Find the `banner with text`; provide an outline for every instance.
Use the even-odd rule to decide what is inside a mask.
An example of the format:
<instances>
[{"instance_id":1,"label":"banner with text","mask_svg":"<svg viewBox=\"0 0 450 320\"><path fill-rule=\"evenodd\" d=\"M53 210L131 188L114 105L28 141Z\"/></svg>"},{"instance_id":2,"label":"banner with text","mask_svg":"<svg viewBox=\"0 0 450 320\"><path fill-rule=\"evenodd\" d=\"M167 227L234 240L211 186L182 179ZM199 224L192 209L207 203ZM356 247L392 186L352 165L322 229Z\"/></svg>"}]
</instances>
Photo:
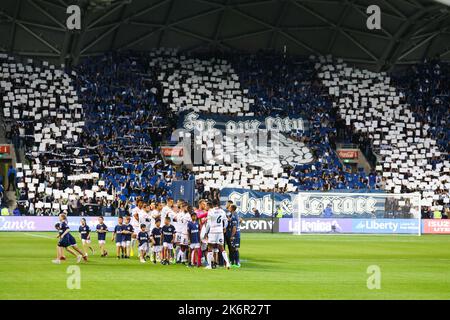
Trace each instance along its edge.
<instances>
[{"instance_id":1,"label":"banner with text","mask_svg":"<svg viewBox=\"0 0 450 320\"><path fill-rule=\"evenodd\" d=\"M302 219L282 218L279 221L279 227L278 231L282 233L297 233L301 223L301 233L312 233L316 234L321 233L325 233L330 234L334 233L377 234L418 234L419 228L419 220L415 219L363 219L353 218L343 219L321 218L306 218ZM421 229L423 233L433 233L423 227L426 221L422 221Z\"/></svg>"},{"instance_id":2,"label":"banner with text","mask_svg":"<svg viewBox=\"0 0 450 320\"><path fill-rule=\"evenodd\" d=\"M242 232L271 232L273 226L274 232L291 233L297 231L301 220L302 229L302 233L356 233L365 234L369 233L398 234L417 234L417 229L419 221L415 219L353 219L349 218L345 219L339 218L304 218L300 219L284 218L279 219L259 218L244 218L240 226ZM25 232L42 231L56 231L54 227L58 221L58 217L28 216L0 216L0 231L21 231ZM444 219L430 219L421 221L421 229L423 234L450 234L450 220ZM77 216L68 216L69 227L75 235L78 231L81 217ZM111 233L117 222L117 217L105 217L104 221ZM95 230L98 221L98 217L84 217L92 230Z\"/></svg>"},{"instance_id":3,"label":"banner with text","mask_svg":"<svg viewBox=\"0 0 450 320\"><path fill-rule=\"evenodd\" d=\"M224 204L230 199L237 207L238 213L245 217L250 217L254 216L254 209L258 210L261 215L271 217L273 213L276 217L291 217L301 211L302 216L319 218L320 217L348 218L352 217L365 218L381 218L385 217L386 211L386 206L392 206L392 212L398 211L390 199L375 196L381 192L368 192L364 194L359 193L354 195L351 193L362 190L349 190L337 192L312 193L305 192L301 194L302 198L300 209L298 199L299 194L293 193L279 193L261 192L248 189L228 188L223 188L220 193L221 202ZM275 202L275 208L272 207L273 198Z\"/></svg>"},{"instance_id":4,"label":"banner with text","mask_svg":"<svg viewBox=\"0 0 450 320\"><path fill-rule=\"evenodd\" d=\"M189 131L208 131L216 129L225 132L237 134L238 133L251 133L260 130L276 131L282 133L288 133L294 130L308 131L308 122L301 118L277 117L266 117L230 116L218 114L209 114L205 115L192 112L185 112L180 114L178 128L182 128Z\"/></svg>"}]
</instances>

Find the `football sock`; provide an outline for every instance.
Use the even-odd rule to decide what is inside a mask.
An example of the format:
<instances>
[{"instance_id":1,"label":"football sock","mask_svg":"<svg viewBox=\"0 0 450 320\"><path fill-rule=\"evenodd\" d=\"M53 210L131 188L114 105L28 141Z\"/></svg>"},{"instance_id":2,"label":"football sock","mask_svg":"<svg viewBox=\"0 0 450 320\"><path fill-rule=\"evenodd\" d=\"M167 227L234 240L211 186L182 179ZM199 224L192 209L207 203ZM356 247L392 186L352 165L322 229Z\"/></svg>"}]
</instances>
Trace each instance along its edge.
<instances>
[{"instance_id":1,"label":"football sock","mask_svg":"<svg viewBox=\"0 0 450 320\"><path fill-rule=\"evenodd\" d=\"M207 258L208 266L211 266L212 264L213 256L213 252L208 252L207 254Z\"/></svg>"},{"instance_id":2,"label":"football sock","mask_svg":"<svg viewBox=\"0 0 450 320\"><path fill-rule=\"evenodd\" d=\"M225 262L226 263L224 264L228 266L229 264L229 263L228 257L226 251L222 251L222 256Z\"/></svg>"},{"instance_id":3,"label":"football sock","mask_svg":"<svg viewBox=\"0 0 450 320\"><path fill-rule=\"evenodd\" d=\"M198 248L197 251L197 260L199 267L202 263L202 252L200 248Z\"/></svg>"}]
</instances>

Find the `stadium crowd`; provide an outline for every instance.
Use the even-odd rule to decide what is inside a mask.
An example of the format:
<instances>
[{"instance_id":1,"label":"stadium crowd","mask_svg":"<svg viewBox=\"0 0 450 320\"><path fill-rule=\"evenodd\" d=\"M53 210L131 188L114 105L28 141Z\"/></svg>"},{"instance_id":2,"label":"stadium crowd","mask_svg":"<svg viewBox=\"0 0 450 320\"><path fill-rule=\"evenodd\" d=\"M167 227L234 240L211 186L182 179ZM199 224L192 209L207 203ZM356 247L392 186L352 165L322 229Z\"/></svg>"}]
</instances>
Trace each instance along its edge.
<instances>
[{"instance_id":1,"label":"stadium crowd","mask_svg":"<svg viewBox=\"0 0 450 320\"><path fill-rule=\"evenodd\" d=\"M149 53L112 53L84 59L73 69L59 69L45 62L39 65L31 60L22 63L3 53L0 57L2 71L0 75L3 117L10 125L10 137L16 148L24 148L28 164L17 163L16 181L19 207L22 214L41 215L56 215L62 212L72 215L124 215L140 196L145 202L165 200L170 194L171 181L182 179L196 179L196 188L201 198L218 199L220 189L227 186L284 193L305 190L386 189L393 192L421 191L430 210L445 211L449 204L448 188L449 180L449 78L448 65L434 61L416 66L410 73L396 77L353 69L338 61L327 58L304 60L277 53L192 55L159 48ZM270 177L257 165L242 166L218 165L214 160L207 166L194 166L193 170L180 169L162 161L159 145L171 137L181 111L256 117L302 117L309 125L303 130L291 130L284 139L285 147L292 154L294 149L300 156L277 166L279 170ZM335 151L337 141L357 143L372 163L381 160L369 174L361 170L354 171L340 161ZM383 109L394 122L390 125L382 119ZM372 83L375 89L373 95L368 88ZM407 159L400 155L404 151L410 154ZM412 142L413 151L404 145ZM421 153L418 157L411 156L414 152ZM377 110L369 113L368 106Z\"/></svg>"}]
</instances>

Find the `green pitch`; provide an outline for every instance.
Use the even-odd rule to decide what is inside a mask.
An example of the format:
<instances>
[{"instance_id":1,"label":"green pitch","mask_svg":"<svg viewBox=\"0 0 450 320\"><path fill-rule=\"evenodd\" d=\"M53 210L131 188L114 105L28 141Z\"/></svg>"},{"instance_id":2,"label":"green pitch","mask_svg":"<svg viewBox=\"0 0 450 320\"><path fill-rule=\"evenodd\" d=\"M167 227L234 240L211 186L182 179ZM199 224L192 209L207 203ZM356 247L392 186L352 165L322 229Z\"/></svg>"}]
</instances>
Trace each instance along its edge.
<instances>
[{"instance_id":1,"label":"green pitch","mask_svg":"<svg viewBox=\"0 0 450 320\"><path fill-rule=\"evenodd\" d=\"M109 258L91 257L89 263L81 263L81 290L67 290L67 266L75 264L75 259L67 253L68 260L59 266L51 263L55 255L56 233L0 233L0 299L450 299L450 236L297 236L286 234L243 234L241 254L242 268L229 270L221 269L214 270L190 269L180 265L165 266L139 263L136 257L129 260L117 260L114 256L113 242L108 242ZM381 289L372 290L367 289L367 267L375 264L381 269Z\"/></svg>"}]
</instances>

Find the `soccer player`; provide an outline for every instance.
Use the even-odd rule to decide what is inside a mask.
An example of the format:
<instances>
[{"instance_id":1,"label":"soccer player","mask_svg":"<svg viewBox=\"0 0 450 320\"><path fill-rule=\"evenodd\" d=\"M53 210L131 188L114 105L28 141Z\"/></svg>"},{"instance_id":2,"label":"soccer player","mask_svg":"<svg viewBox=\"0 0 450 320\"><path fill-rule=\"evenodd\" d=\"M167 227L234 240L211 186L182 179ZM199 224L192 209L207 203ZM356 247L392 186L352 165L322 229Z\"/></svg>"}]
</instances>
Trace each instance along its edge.
<instances>
[{"instance_id":1,"label":"soccer player","mask_svg":"<svg viewBox=\"0 0 450 320\"><path fill-rule=\"evenodd\" d=\"M230 209L231 215L231 235L230 240L231 244L230 251L231 252L230 256L232 267L236 268L240 268L241 267L239 258L240 238L240 219L237 213L237 208L235 205L231 205L229 211Z\"/></svg>"},{"instance_id":2,"label":"soccer player","mask_svg":"<svg viewBox=\"0 0 450 320\"><path fill-rule=\"evenodd\" d=\"M71 249L69 248L71 247L67 247L66 249L65 247L66 251L67 251L76 257L77 257L77 256L76 252ZM58 232L59 235L60 226L60 223L56 223L55 226L55 228ZM66 258L63 254L61 257L60 255L60 260L66 260ZM58 248L57 246L57 258L58 256L59 246Z\"/></svg>"},{"instance_id":3,"label":"soccer player","mask_svg":"<svg viewBox=\"0 0 450 320\"><path fill-rule=\"evenodd\" d=\"M125 222L122 226L122 245L125 249L125 259L129 259L130 258L131 248L131 241L134 230L133 226L130 224L131 218L132 217L129 216L125 217Z\"/></svg>"},{"instance_id":4,"label":"soccer player","mask_svg":"<svg viewBox=\"0 0 450 320\"><path fill-rule=\"evenodd\" d=\"M141 223L140 227L140 231L137 236L137 238L139 245L140 260L141 264L146 262L145 258L147 254L149 242L149 235L147 231L146 230L146 225Z\"/></svg>"},{"instance_id":5,"label":"soccer player","mask_svg":"<svg viewBox=\"0 0 450 320\"><path fill-rule=\"evenodd\" d=\"M91 232L90 228L87 224L85 218L82 218L80 224L79 228L79 232L81 237L83 251L85 256L88 256L86 247L87 247L91 250L92 254L94 254L94 250L92 246L89 244L91 244L90 233Z\"/></svg>"},{"instance_id":6,"label":"soccer player","mask_svg":"<svg viewBox=\"0 0 450 320\"><path fill-rule=\"evenodd\" d=\"M134 248L136 244L137 238L140 231L140 217L143 213L143 209L138 207L135 207L138 209L133 212L131 218L131 225L133 228L133 232L131 236L130 255L130 256L134 256ZM143 207L143 202L139 200L138 205L139 206Z\"/></svg>"},{"instance_id":7,"label":"soccer player","mask_svg":"<svg viewBox=\"0 0 450 320\"><path fill-rule=\"evenodd\" d=\"M225 262L225 265L229 270L230 266L227 254L223 247L224 241L224 235L225 229L227 222L227 218L225 212L219 206L219 200L214 199L211 204L207 204L210 208L212 204L212 209L209 210L208 215L208 219L209 231L207 235L208 243L208 250L207 259L208 265L205 269L212 269L213 253L216 249L220 252Z\"/></svg>"},{"instance_id":8,"label":"soccer player","mask_svg":"<svg viewBox=\"0 0 450 320\"><path fill-rule=\"evenodd\" d=\"M174 246L175 253L173 257L173 263L179 263L178 259L180 255L181 243L181 224L180 222L182 213L181 208L182 207L177 205L179 204L174 204L172 208L172 212L168 212L167 216L171 218L172 224L173 225L175 229Z\"/></svg>"},{"instance_id":9,"label":"soccer player","mask_svg":"<svg viewBox=\"0 0 450 320\"><path fill-rule=\"evenodd\" d=\"M225 243L227 248L228 246L228 252L231 265L233 266L234 249L231 242L232 229L233 227L231 222L232 218L232 214L231 209L229 206L228 209L226 213L228 223L226 228L225 237Z\"/></svg>"},{"instance_id":10,"label":"soccer player","mask_svg":"<svg viewBox=\"0 0 450 320\"><path fill-rule=\"evenodd\" d=\"M163 240L162 235L161 220L157 217L155 220L155 227L152 229L150 238L153 246L153 263L156 264L156 259L157 255L158 255L162 262L162 257L160 257L162 250Z\"/></svg>"},{"instance_id":11,"label":"soccer player","mask_svg":"<svg viewBox=\"0 0 450 320\"><path fill-rule=\"evenodd\" d=\"M57 258L51 261L56 264L60 264L62 259L60 258L64 256L63 248L68 248L70 247L80 254L77 257L77 263L80 263L83 258L86 262L88 257L83 255L85 254L77 247L75 238L70 234L70 229L67 222L67 218L65 214L60 214L59 219L60 223L57 237L59 240L57 247Z\"/></svg>"},{"instance_id":12,"label":"soccer player","mask_svg":"<svg viewBox=\"0 0 450 320\"><path fill-rule=\"evenodd\" d=\"M168 196L166 205L162 208L160 212L161 212L161 219L165 219L169 214L169 213L173 214L172 207L174 206L174 202L173 198L169 197Z\"/></svg>"},{"instance_id":13,"label":"soccer player","mask_svg":"<svg viewBox=\"0 0 450 320\"><path fill-rule=\"evenodd\" d=\"M173 248L174 239L175 233L175 227L170 223L171 221L170 217L166 216L164 226L162 227L163 245L163 260L160 262L165 265L170 264L169 259L170 259Z\"/></svg>"},{"instance_id":14,"label":"soccer player","mask_svg":"<svg viewBox=\"0 0 450 320\"><path fill-rule=\"evenodd\" d=\"M190 255L190 261L188 266L192 266L195 265L195 261L197 261L197 266L200 267L201 265L201 257L202 255L200 241L199 224L197 220L197 215L194 211L191 214L191 221L188 222L187 227L188 237L189 241Z\"/></svg>"},{"instance_id":15,"label":"soccer player","mask_svg":"<svg viewBox=\"0 0 450 320\"><path fill-rule=\"evenodd\" d=\"M116 249L117 257L118 259L123 258L124 258L125 254L125 251L122 245L123 239L122 229L123 227L123 219L120 215L118 218L118 224L115 226L112 238L112 241L115 241L116 245Z\"/></svg>"},{"instance_id":16,"label":"soccer player","mask_svg":"<svg viewBox=\"0 0 450 320\"><path fill-rule=\"evenodd\" d=\"M178 260L179 258L184 265L187 261L187 255L189 250L188 243L189 243L188 236L188 224L191 220L191 216L189 212L192 212L192 208L185 202L183 202L181 210L177 217L178 221L179 231L176 233L180 235L179 243L180 247L179 255L177 258Z\"/></svg>"},{"instance_id":17,"label":"soccer player","mask_svg":"<svg viewBox=\"0 0 450 320\"><path fill-rule=\"evenodd\" d=\"M105 248L106 238L106 234L108 231L108 229L105 223L104 224L104 219L103 217L99 217L98 219L98 223L96 227L96 229L98 236L98 242L101 254L101 257L106 257L108 254L107 250Z\"/></svg>"},{"instance_id":18,"label":"soccer player","mask_svg":"<svg viewBox=\"0 0 450 320\"><path fill-rule=\"evenodd\" d=\"M207 244L207 240L206 236L208 229L207 221L208 211L209 210L207 201L205 199L201 199L199 202L199 208L195 210L195 211L197 215L197 220L199 223L200 236L201 244L202 257L201 258L203 262L206 262L208 246Z\"/></svg>"}]
</instances>

